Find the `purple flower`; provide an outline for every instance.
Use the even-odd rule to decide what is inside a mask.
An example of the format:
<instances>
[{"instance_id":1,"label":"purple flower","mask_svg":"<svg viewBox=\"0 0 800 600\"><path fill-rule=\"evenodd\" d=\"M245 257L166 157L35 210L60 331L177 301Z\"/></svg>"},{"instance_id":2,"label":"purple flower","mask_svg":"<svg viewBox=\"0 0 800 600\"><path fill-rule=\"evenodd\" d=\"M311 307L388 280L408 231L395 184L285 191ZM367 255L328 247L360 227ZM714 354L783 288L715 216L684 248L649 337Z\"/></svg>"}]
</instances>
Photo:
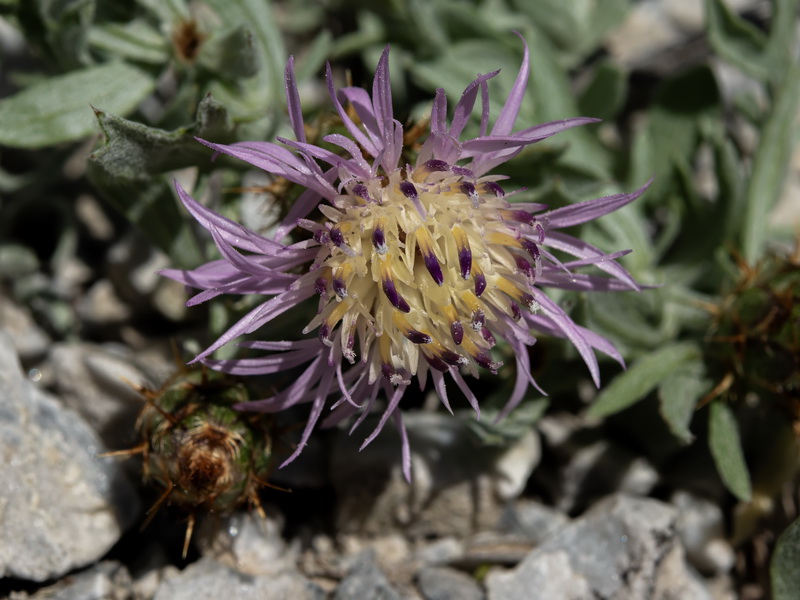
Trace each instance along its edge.
<instances>
[{"instance_id":1,"label":"purple flower","mask_svg":"<svg viewBox=\"0 0 800 600\"><path fill-rule=\"evenodd\" d=\"M479 76L465 89L448 124L446 94L438 89L432 108L430 132L413 165L400 163L403 147L403 126L393 118L387 46L377 66L371 94L360 88L335 89L329 66L326 75L331 101L350 136L335 134L323 138L340 153L307 143L292 58L287 63L285 78L289 116L296 139L223 145L200 140L206 145L305 187L271 241L202 206L177 185L178 194L189 212L210 232L223 258L190 271L167 270L164 275L202 291L188 301L192 306L222 294L261 294L269 297L195 358L216 369L239 375L268 375L304 366L300 376L275 396L243 405L248 410L275 412L303 402L311 402L310 416L297 449L283 464L293 461L301 451L330 400L330 411L322 425L332 425L359 412L353 430L371 410L381 389L387 403L379 422L362 447L373 441L391 416L402 434L404 474L410 478L410 452L398 404L414 378L424 388L429 374L442 404L450 411L446 382L448 378L459 387L479 416L479 403L462 376L501 368L491 351L500 338L514 350L517 384L500 416L504 416L520 402L530 384L539 389L531 374L527 349L537 341L531 331L568 338L586 363L596 386L600 381L595 349L623 362L610 341L575 323L543 290L548 287L586 291L640 289L632 278L615 260L628 252L607 253L558 230L590 221L630 203L645 190L605 197L546 212L541 204L513 203L499 183L505 177L488 173L530 145L564 130L597 120L577 117L512 132L528 79L529 59L527 46L516 81L495 123L489 128L488 82L498 71ZM218 348L261 327L316 296L319 310L301 333L318 336L284 341L246 341L240 346L269 352L261 357L220 360L207 358ZM479 137L460 140L479 98L481 107ZM573 273L571 269L592 264L612 277ZM564 263L552 254L553 249L576 258ZM281 242L291 232L294 243Z\"/></svg>"}]
</instances>

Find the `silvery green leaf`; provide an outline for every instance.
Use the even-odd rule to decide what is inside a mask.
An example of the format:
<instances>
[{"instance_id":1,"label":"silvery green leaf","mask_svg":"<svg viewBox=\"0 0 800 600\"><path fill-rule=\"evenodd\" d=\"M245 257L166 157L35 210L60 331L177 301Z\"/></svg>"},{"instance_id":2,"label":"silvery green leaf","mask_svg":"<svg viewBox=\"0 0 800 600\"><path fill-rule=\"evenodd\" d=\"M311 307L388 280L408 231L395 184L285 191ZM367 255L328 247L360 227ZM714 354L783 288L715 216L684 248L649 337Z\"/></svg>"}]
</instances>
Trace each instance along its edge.
<instances>
[{"instance_id":1,"label":"silvery green leaf","mask_svg":"<svg viewBox=\"0 0 800 600\"><path fill-rule=\"evenodd\" d=\"M47 79L0 101L0 143L13 147L28 148L38 148L63 142L78 140L96 131L96 126L91 107L119 114L128 114L154 88L154 81L148 74L130 65L115 62L100 66L90 67Z\"/></svg>"},{"instance_id":2,"label":"silvery green leaf","mask_svg":"<svg viewBox=\"0 0 800 600\"><path fill-rule=\"evenodd\" d=\"M779 198L782 190L793 148L794 136L797 127L793 125L800 99L800 67L792 65L788 70L781 84L777 89L772 111L763 129L757 152L753 162L752 174L747 189L745 206L744 225L742 244L745 258L750 264L754 264L760 256L768 234L768 214Z\"/></svg>"},{"instance_id":3,"label":"silvery green leaf","mask_svg":"<svg viewBox=\"0 0 800 600\"><path fill-rule=\"evenodd\" d=\"M145 21L141 20L135 20L124 24L112 23L94 26L89 31L89 43L95 49L107 53L108 55L143 63L158 64L166 63L170 55L167 38Z\"/></svg>"},{"instance_id":4,"label":"silvery green leaf","mask_svg":"<svg viewBox=\"0 0 800 600\"><path fill-rule=\"evenodd\" d=\"M22 277L36 273L40 268L40 262L34 251L29 247L18 244L8 242L0 244L0 275L9 280L15 280Z\"/></svg>"},{"instance_id":5,"label":"silvery green leaf","mask_svg":"<svg viewBox=\"0 0 800 600\"><path fill-rule=\"evenodd\" d=\"M189 20L191 16L189 9L189 3L183 0L135 0L138 4L144 7L157 16L162 23L170 27L179 20Z\"/></svg>"},{"instance_id":6,"label":"silvery green leaf","mask_svg":"<svg viewBox=\"0 0 800 600\"><path fill-rule=\"evenodd\" d=\"M744 222L744 216L747 212L743 166L734 144L727 136L720 135L714 141L714 157L716 178L719 186L718 197L725 200L722 204L725 211L723 218L723 237L728 243L732 243L737 237Z\"/></svg>"},{"instance_id":7,"label":"silvery green leaf","mask_svg":"<svg viewBox=\"0 0 800 600\"><path fill-rule=\"evenodd\" d=\"M689 426L697 404L710 387L710 382L704 377L705 371L701 361L697 360L686 364L660 383L658 387L658 393L661 415L667 423L671 432L684 444L690 443L694 438Z\"/></svg>"},{"instance_id":8,"label":"silvery green leaf","mask_svg":"<svg viewBox=\"0 0 800 600\"><path fill-rule=\"evenodd\" d=\"M779 82L791 66L794 59L793 53L789 49L794 45L796 26L796 16L798 8L798 0L773 0L772 5L772 16L769 37L766 44L767 58L772 75L773 82Z\"/></svg>"},{"instance_id":9,"label":"silvery green leaf","mask_svg":"<svg viewBox=\"0 0 800 600\"><path fill-rule=\"evenodd\" d=\"M209 164L212 152L196 141L194 137L208 137L216 141L230 138L232 130L225 108L211 97L206 97L199 105L195 124L191 127L183 128L173 131L166 131L122 118L104 111L97 111L97 121L105 136L105 143L90 156L89 161L91 168L104 172L110 181L130 182L143 181L163 172L197 164Z\"/></svg>"},{"instance_id":10,"label":"silvery green leaf","mask_svg":"<svg viewBox=\"0 0 800 600\"><path fill-rule=\"evenodd\" d=\"M240 26L224 35L215 37L201 47L198 57L198 62L204 67L218 74L221 79L234 79L251 77L259 71L259 57L253 34L247 26Z\"/></svg>"},{"instance_id":11,"label":"silvery green leaf","mask_svg":"<svg viewBox=\"0 0 800 600\"><path fill-rule=\"evenodd\" d=\"M333 45L333 37L331 33L327 31L322 31L315 37L314 42L310 44L302 58L296 66L296 74L298 81L304 81L309 79L322 68L332 51Z\"/></svg>"},{"instance_id":12,"label":"silvery green leaf","mask_svg":"<svg viewBox=\"0 0 800 600\"><path fill-rule=\"evenodd\" d=\"M708 24L708 37L714 51L724 59L751 76L762 81L780 85L792 63L791 47L794 37L797 0L776 0L773 4L773 13L771 21L771 29L768 36L759 29L734 13L723 0L706 0L706 12Z\"/></svg>"},{"instance_id":13,"label":"silvery green leaf","mask_svg":"<svg viewBox=\"0 0 800 600\"><path fill-rule=\"evenodd\" d=\"M525 36L530 46L532 71L535 84L529 84L526 99L523 103L524 112L520 111L519 127L578 116L594 116L580 114L568 77L563 67L557 61L555 48L542 36L535 33ZM569 148L564 156L563 164L589 174L602 180L611 180L611 156L600 143L590 127L578 127L559 134L557 142L567 144ZM515 67L512 73L517 73Z\"/></svg>"},{"instance_id":14,"label":"silvery green leaf","mask_svg":"<svg viewBox=\"0 0 800 600\"><path fill-rule=\"evenodd\" d=\"M95 0L64 0L60 1L44 0L25 0L19 4L16 16L20 26L30 41L42 48L50 60L64 70L70 70L90 65L92 61L88 51L88 33L96 11Z\"/></svg>"},{"instance_id":15,"label":"silvery green leaf","mask_svg":"<svg viewBox=\"0 0 800 600\"><path fill-rule=\"evenodd\" d=\"M688 341L667 346L647 355L629 367L627 371L619 375L601 391L594 403L588 408L587 417L604 417L620 411L641 400L667 378L686 365L698 359L701 353L700 347Z\"/></svg>"},{"instance_id":16,"label":"silvery green leaf","mask_svg":"<svg viewBox=\"0 0 800 600\"><path fill-rule=\"evenodd\" d=\"M586 295L585 300L587 325L592 329L612 339L620 351L625 355L658 347L667 341L658 322L651 319L651 315L656 314L660 318L663 314L663 292L660 288L640 294L632 292Z\"/></svg>"},{"instance_id":17,"label":"silvery green leaf","mask_svg":"<svg viewBox=\"0 0 800 600\"><path fill-rule=\"evenodd\" d=\"M649 114L649 121L642 135L647 137L640 142L646 145L643 156L638 158L638 143L634 147L634 171L640 176L654 177L654 182L644 199L645 203L663 203L665 196L677 186L675 168L687 170L700 142L701 124L708 119L718 119L721 115L721 103L719 89L714 74L708 66L702 65L690 69L674 77L661 86ZM686 196L681 192L680 197Z\"/></svg>"},{"instance_id":18,"label":"silvery green leaf","mask_svg":"<svg viewBox=\"0 0 800 600\"><path fill-rule=\"evenodd\" d=\"M535 2L518 0L513 3L515 8L528 16L533 24L546 33L557 46L566 50L571 50L581 54L591 51L599 42L607 31L621 21L627 13L630 4L629 0L608 0L601 3L588 0L574 0L570 2L564 2L557 0L539 0Z\"/></svg>"},{"instance_id":19,"label":"silvery green leaf","mask_svg":"<svg viewBox=\"0 0 800 600\"><path fill-rule=\"evenodd\" d=\"M766 44L766 36L757 28L734 13L723 0L706 0L705 4L708 27L708 34L709 40L715 52L724 59L757 79L766 80L769 76L769 69L764 59L764 52Z\"/></svg>"},{"instance_id":20,"label":"silvery green leaf","mask_svg":"<svg viewBox=\"0 0 800 600\"><path fill-rule=\"evenodd\" d=\"M330 59L360 52L364 49L372 45L380 45L385 39L386 33L386 23L377 16L368 12L362 12L357 15L357 27L355 31L348 33L336 38L333 42Z\"/></svg>"},{"instance_id":21,"label":"silvery green leaf","mask_svg":"<svg viewBox=\"0 0 800 600\"><path fill-rule=\"evenodd\" d=\"M627 75L621 68L610 61L606 61L600 64L595 68L592 79L578 100L579 113L606 120L614 118L621 109L627 95Z\"/></svg>"},{"instance_id":22,"label":"silvery green leaf","mask_svg":"<svg viewBox=\"0 0 800 600\"><path fill-rule=\"evenodd\" d=\"M800 546L800 519L797 519L781 534L777 541L772 557L770 568L773 600L795 600L800 589Z\"/></svg>"},{"instance_id":23,"label":"silvery green leaf","mask_svg":"<svg viewBox=\"0 0 800 600\"><path fill-rule=\"evenodd\" d=\"M709 429L709 446L718 471L727 488L740 500L746 502L750 500L752 495L750 478L744 457L736 419L730 407L719 399L712 402L710 406Z\"/></svg>"},{"instance_id":24,"label":"silvery green leaf","mask_svg":"<svg viewBox=\"0 0 800 600\"><path fill-rule=\"evenodd\" d=\"M505 445L512 441L517 439L533 427L544 414L550 402L548 398L539 398L534 400L524 401L507 416L499 422L495 422L495 418L499 414L499 410L487 409L482 410L480 422L474 418L474 413L470 412L466 420L467 427L486 445Z\"/></svg>"},{"instance_id":25,"label":"silvery green leaf","mask_svg":"<svg viewBox=\"0 0 800 600\"><path fill-rule=\"evenodd\" d=\"M156 176L167 171L192 165L210 165L211 152L194 139L194 135L220 140L230 136L232 129L224 107L208 96L200 104L195 124L191 127L169 132L100 112L96 117L106 137L105 143L88 158L88 174L92 182L114 206L142 231L152 243L167 253L176 265L186 268L198 266L202 259L202 254L183 214L179 209L170 183Z\"/></svg>"},{"instance_id":26,"label":"silvery green leaf","mask_svg":"<svg viewBox=\"0 0 800 600\"><path fill-rule=\"evenodd\" d=\"M259 119L272 109L276 114L284 103L283 72L287 57L277 20L269 0L207 0L206 2L219 16L222 22L220 29L241 27L243 23L251 31L254 50L260 68L255 76L239 81L236 86L227 85L223 80L212 83L210 91L218 99L234 114L245 119Z\"/></svg>"}]
</instances>

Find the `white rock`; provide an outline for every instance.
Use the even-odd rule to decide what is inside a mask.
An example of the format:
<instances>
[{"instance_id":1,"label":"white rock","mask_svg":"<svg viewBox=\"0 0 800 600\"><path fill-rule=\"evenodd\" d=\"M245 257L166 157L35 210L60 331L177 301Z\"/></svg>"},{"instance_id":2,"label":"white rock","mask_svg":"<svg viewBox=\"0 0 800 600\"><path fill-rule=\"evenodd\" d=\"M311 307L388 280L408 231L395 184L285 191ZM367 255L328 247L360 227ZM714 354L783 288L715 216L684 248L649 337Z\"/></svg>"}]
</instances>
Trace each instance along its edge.
<instances>
[{"instance_id":1,"label":"white rock","mask_svg":"<svg viewBox=\"0 0 800 600\"><path fill-rule=\"evenodd\" d=\"M266 576L256 576L240 573L209 558L204 558L191 565L175 577L164 581L160 586L153 600L320 600L324 600L325 595L321 588L315 585L293 570Z\"/></svg>"},{"instance_id":2,"label":"white rock","mask_svg":"<svg viewBox=\"0 0 800 600\"><path fill-rule=\"evenodd\" d=\"M261 519L256 512L238 512L228 516L217 518L213 515L203 519L195 537L195 542L203 554L213 558L225 566L243 573L253 575L266 575L275 574L288 569L296 562L298 553L297 548L288 548L281 535L283 524L281 519L276 517L273 509L265 507L266 519Z\"/></svg>"},{"instance_id":3,"label":"white rock","mask_svg":"<svg viewBox=\"0 0 800 600\"><path fill-rule=\"evenodd\" d=\"M533 471L540 461L541 457L541 443L536 430L530 429L506 451L500 456L495 464L494 469L499 478L496 484L496 491L502 500L510 500L519 496L524 489Z\"/></svg>"},{"instance_id":4,"label":"white rock","mask_svg":"<svg viewBox=\"0 0 800 600\"><path fill-rule=\"evenodd\" d=\"M561 528L534 550L514 569L508 572L493 572L488 575L486 583L489 600L526 600L534 597L567 599L602 598L624 600L653 599L710 600L711 596L697 576L687 568L676 532L677 513L672 506L650 499L638 499L617 494L600 503L582 517Z\"/></svg>"},{"instance_id":5,"label":"white rock","mask_svg":"<svg viewBox=\"0 0 800 600\"><path fill-rule=\"evenodd\" d=\"M144 374L136 366L131 352L123 347L107 347L84 343L69 343L56 343L50 353L48 370L58 395L68 407L78 412L101 436L108 447L115 450L133 446L137 440L134 426L136 417L145 405L145 400L135 388L148 383Z\"/></svg>"},{"instance_id":6,"label":"white rock","mask_svg":"<svg viewBox=\"0 0 800 600\"><path fill-rule=\"evenodd\" d=\"M672 495L671 502L679 510L678 529L689 560L700 571L708 574L715 575L729 572L735 562L735 552L725 539L724 517L721 509L717 504L680 489Z\"/></svg>"},{"instance_id":7,"label":"white rock","mask_svg":"<svg viewBox=\"0 0 800 600\"><path fill-rule=\"evenodd\" d=\"M134 518L138 509L138 499L133 488L124 477L117 461L98 459L95 454L104 450L98 437L80 417L52 396L42 391L22 374L10 340L4 332L0 332L0 388L4 396L0 408L0 463L4 465L0 499L0 575L39 581L50 579L93 562L107 552Z\"/></svg>"}]
</instances>

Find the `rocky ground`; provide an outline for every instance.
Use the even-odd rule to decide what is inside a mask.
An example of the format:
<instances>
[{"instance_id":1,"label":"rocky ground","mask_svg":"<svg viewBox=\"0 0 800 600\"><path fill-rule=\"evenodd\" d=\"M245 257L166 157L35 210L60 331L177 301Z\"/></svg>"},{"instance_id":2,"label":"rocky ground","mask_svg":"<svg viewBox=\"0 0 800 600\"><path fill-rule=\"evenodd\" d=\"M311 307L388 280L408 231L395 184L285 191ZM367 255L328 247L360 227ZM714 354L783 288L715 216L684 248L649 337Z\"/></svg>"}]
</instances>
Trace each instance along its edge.
<instances>
[{"instance_id":1,"label":"rocky ground","mask_svg":"<svg viewBox=\"0 0 800 600\"><path fill-rule=\"evenodd\" d=\"M0 339L0 377L5 396L0 415L0 446L4 465L0 566L4 591L15 599L89 599L312 598L358 599L381 598L469 599L586 598L734 599L731 575L735 553L723 536L723 513L715 503L692 492L675 490L667 500L650 498L661 479L652 465L612 441L577 433L576 417L550 414L513 446L504 450L475 448L464 422L440 413L419 412L409 415L415 479L409 486L400 475L396 438L387 431L368 451L357 453L357 440L337 432L320 436L296 464L275 476L274 482L294 488L292 494L271 490L264 493L266 521L249 512L202 518L188 561L180 558L184 525L180 513L164 509L144 532L137 529L153 496L142 490L137 478L137 461L97 456L132 436L132 421L142 402L130 385L147 381L158 354L148 359L114 344L63 343L41 346L39 367L23 368L19 362L31 363L31 349L19 344L26 314L20 308L13 337L7 326ZM29 321L27 335L33 337L34 325Z\"/></svg>"},{"instance_id":2,"label":"rocky ground","mask_svg":"<svg viewBox=\"0 0 800 600\"><path fill-rule=\"evenodd\" d=\"M423 408L405 418L412 442L414 481L408 485L399 470L399 441L389 428L364 452L357 452L361 439L336 430L318 434L300 459L270 480L293 491L264 491L265 520L248 511L201 518L187 559L181 557L186 516L166 507L142 530L145 514L159 494L142 486L138 458L101 457L103 452L136 446L135 419L144 404L136 386L157 387L176 367L167 332L189 326L182 288L154 274L167 263L86 190L80 190L71 219L82 240L71 239L68 227L54 231L53 247L33 253L21 246L5 246L0 256L0 531L0 595L16 600L332 599L525 600L532 598L722 600L759 597L759 588L742 587L743 555L729 543L723 486L701 476L710 467L686 468L677 484L626 444L606 435L602 427L553 409L511 447L477 448L463 420ZM703 28L697 1L643 2L609 46L615 59L631 67L656 71L678 60ZM82 147L64 169L79 172L87 149ZM761 10L763 2L730 2L739 9ZM15 215L22 222L36 222L35 215ZM43 253L49 258L47 269L38 262Z\"/></svg>"}]
</instances>

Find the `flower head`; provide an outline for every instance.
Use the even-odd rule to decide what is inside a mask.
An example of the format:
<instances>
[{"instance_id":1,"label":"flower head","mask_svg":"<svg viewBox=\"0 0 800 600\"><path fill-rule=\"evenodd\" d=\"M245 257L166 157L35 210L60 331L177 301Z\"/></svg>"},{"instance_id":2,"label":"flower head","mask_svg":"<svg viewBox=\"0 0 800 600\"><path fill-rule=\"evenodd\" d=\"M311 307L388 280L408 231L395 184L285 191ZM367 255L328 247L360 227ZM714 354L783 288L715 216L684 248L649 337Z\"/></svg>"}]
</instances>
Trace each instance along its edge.
<instances>
[{"instance_id":1,"label":"flower head","mask_svg":"<svg viewBox=\"0 0 800 600\"><path fill-rule=\"evenodd\" d=\"M326 79L332 103L350 136L331 134L323 140L342 149L338 153L307 142L291 57L284 73L289 116L296 139L223 145L202 141L205 145L306 187L270 240L205 208L177 186L183 204L211 234L223 258L190 271L166 270L165 275L202 291L188 302L191 306L221 294L262 294L270 297L234 325L195 359L233 374L268 374L306 366L299 378L275 396L245 405L249 409L274 412L302 402L312 402L311 414L297 450L284 464L298 456L331 396L333 412L324 420L328 426L360 411L354 429L369 412L382 388L388 401L379 424L363 445L370 443L391 416L402 433L404 471L409 477L410 455L398 403L415 377L423 388L429 373L441 402L449 409L445 375L454 381L479 415L479 406L461 373L496 372L500 366L491 351L501 337L515 352L517 382L502 415L519 404L529 385L537 386L530 372L527 348L537 342L531 330L568 338L586 363L596 385L600 385L595 349L622 361L610 342L577 324L542 290L547 287L581 290L640 289L632 278L615 260L627 252L606 253L558 230L598 218L632 201L645 190L597 199L550 211L542 204L512 203L500 183L505 177L488 173L530 145L564 130L596 120L577 117L512 132L528 79L528 46L513 88L493 126L489 129L488 83L498 72L478 76L464 91L448 124L446 94L438 89L433 104L429 134L412 164L403 164L403 127L393 116L387 46L377 66L372 91L351 87L336 90L329 66ZM271 352L265 356L221 361L207 358L217 348L260 327L314 296L319 298L318 312L302 332L318 336L286 341L247 341L240 345ZM471 139L459 139L480 97L480 135ZM612 277L573 273L572 268L593 264ZM550 250L573 255L577 259L562 263ZM280 241L299 230L306 230L293 244Z\"/></svg>"}]
</instances>

